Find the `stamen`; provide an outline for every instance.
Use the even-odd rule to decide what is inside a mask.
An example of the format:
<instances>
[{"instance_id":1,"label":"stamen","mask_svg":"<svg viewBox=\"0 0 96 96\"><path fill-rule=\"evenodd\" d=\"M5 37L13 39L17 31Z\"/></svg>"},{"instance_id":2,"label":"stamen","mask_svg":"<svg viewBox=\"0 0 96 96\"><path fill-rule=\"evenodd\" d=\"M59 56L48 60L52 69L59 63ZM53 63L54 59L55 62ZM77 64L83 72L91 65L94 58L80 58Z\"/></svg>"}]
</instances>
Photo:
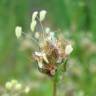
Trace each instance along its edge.
<instances>
[{"instance_id":1,"label":"stamen","mask_svg":"<svg viewBox=\"0 0 96 96\"><path fill-rule=\"evenodd\" d=\"M44 28L38 16L35 18L37 18L40 24L42 31L42 33L43 41L45 36L44 32L45 34Z\"/></svg>"}]
</instances>

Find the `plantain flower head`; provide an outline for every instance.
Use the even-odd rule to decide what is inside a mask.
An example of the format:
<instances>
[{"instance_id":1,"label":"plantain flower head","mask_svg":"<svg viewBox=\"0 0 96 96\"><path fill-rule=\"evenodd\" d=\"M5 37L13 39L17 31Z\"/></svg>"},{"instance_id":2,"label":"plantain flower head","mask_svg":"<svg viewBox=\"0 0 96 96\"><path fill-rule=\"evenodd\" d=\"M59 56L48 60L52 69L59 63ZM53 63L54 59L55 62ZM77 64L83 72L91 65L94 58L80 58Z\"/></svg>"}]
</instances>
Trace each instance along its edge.
<instances>
[{"instance_id":1,"label":"plantain flower head","mask_svg":"<svg viewBox=\"0 0 96 96\"><path fill-rule=\"evenodd\" d=\"M65 67L65 64L68 58L67 57L72 53L73 49L72 45L68 43L68 42L64 40L63 35L61 34L63 36L58 35L59 36L54 36L56 35L55 32L51 31L49 27L45 28L44 28L42 24L41 24L43 20L44 20L47 13L47 11L46 10L42 10L38 13L36 10L32 15L32 20L30 26L32 33L34 30L34 33L30 36L35 36L30 40L34 40L35 43L34 45L33 41L33 46L36 44L36 46L39 48L35 48L34 52L32 54L33 59L36 61L37 61L39 71L44 73L50 76L54 76L57 71L58 69L59 71L59 67L57 66L62 66L64 65ZM15 31L16 31L16 35L18 39L21 35L22 28L18 26ZM39 32L38 30L40 26L41 28L41 29ZM37 24L38 23L39 23L37 29L36 28ZM36 31L35 33L35 28L36 30Z\"/></svg>"}]
</instances>

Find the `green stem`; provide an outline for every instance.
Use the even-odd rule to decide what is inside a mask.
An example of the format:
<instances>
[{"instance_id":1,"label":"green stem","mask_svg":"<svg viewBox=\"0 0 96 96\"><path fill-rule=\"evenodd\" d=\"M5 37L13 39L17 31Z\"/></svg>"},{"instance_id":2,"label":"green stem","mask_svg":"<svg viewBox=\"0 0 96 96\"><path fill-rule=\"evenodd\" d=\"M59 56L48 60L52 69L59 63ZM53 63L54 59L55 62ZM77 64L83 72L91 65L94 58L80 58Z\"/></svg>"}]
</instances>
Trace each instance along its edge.
<instances>
[{"instance_id":1,"label":"green stem","mask_svg":"<svg viewBox=\"0 0 96 96\"><path fill-rule=\"evenodd\" d=\"M53 79L53 96L56 96L57 90L56 84L56 80Z\"/></svg>"}]
</instances>

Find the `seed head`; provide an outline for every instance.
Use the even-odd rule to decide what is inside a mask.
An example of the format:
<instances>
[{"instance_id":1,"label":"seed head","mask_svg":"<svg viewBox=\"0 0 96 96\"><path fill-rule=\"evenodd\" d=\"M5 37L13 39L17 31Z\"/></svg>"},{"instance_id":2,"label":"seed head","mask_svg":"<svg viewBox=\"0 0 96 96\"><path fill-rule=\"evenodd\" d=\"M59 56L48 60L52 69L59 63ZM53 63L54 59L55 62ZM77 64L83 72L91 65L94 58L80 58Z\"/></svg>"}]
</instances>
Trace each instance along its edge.
<instances>
[{"instance_id":1,"label":"seed head","mask_svg":"<svg viewBox=\"0 0 96 96\"><path fill-rule=\"evenodd\" d=\"M47 13L45 10L44 10L40 11L39 16L38 17L38 13L36 10L32 15L32 20L30 26L32 32L35 31L36 26L38 22L39 21L42 31L40 32L36 32L31 35L35 37L31 38L31 40L34 40L38 48L38 50L35 50L33 54L32 55L35 60L36 62L37 60L38 65L38 69L42 70L40 71L48 75L53 76L54 76L56 72L58 69L58 63L59 65L61 64L65 64L62 62L65 62L67 57L70 55L73 50L72 45L65 41L64 40L62 37L61 39L62 35L60 38L59 34L57 38L56 39L55 32L50 31L50 28L46 27L48 28L44 29L41 23L44 20ZM21 35L22 28L20 27L16 27L16 30L15 30L17 38L19 38Z\"/></svg>"}]
</instances>

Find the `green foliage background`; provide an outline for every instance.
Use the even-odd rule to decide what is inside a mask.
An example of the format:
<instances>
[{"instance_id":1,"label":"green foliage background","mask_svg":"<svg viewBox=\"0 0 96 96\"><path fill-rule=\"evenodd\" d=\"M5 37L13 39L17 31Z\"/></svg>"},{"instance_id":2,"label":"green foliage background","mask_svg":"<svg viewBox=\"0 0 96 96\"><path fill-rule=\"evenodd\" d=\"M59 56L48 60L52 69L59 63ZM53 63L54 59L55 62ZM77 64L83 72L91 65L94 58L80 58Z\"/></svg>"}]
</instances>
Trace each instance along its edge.
<instances>
[{"instance_id":1,"label":"green foliage background","mask_svg":"<svg viewBox=\"0 0 96 96\"><path fill-rule=\"evenodd\" d=\"M7 81L14 78L20 80L24 82L28 81L36 81L41 83L41 86L35 90L33 90L27 95L30 96L40 96L40 94L43 96L51 96L52 92L52 85L50 80L46 76L42 79L35 74L34 75L34 70L38 72L37 66L36 66L26 58L31 58L31 51L26 51L22 52L18 50L19 46L19 43L15 36L14 31L15 27L18 25L22 26L24 31L28 31L30 27L29 26L31 20L31 16L32 12L36 10L40 10L44 9L48 11L47 20L45 20L45 24L46 22L49 23L44 25L49 25L52 29L61 30L64 35L65 38L67 38L75 43L74 46L74 51L71 56L72 62L74 63L72 66L71 70L69 70L69 76L65 76L64 80L61 85L64 84L64 86L70 87L72 85L67 85L67 83L72 83L73 86L76 86L75 91L77 95L76 96L83 96L78 93L78 92L82 90L84 92L84 96L96 96L96 44L96 0L0 0L0 84L3 85ZM65 96L73 96L75 95L70 94L70 95L67 94L66 88L64 89L66 94ZM87 45L85 41L87 37L88 40ZM61 90L62 95L59 96L64 96L63 91ZM79 71L81 75L78 75L78 69Z\"/></svg>"}]
</instances>

